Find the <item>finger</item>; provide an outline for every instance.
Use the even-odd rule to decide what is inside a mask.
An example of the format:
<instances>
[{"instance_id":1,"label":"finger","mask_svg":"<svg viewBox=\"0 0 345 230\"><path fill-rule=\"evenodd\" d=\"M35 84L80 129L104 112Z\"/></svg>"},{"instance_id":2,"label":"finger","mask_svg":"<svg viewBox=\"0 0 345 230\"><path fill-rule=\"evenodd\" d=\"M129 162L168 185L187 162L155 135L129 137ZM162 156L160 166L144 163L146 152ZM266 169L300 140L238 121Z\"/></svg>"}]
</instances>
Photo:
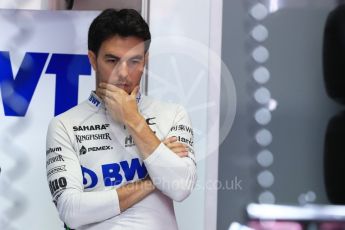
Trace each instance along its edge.
<instances>
[{"instance_id":1,"label":"finger","mask_svg":"<svg viewBox=\"0 0 345 230\"><path fill-rule=\"evenodd\" d=\"M105 90L99 87L97 87L96 90L96 94L98 95L103 99L102 97L106 96L105 95Z\"/></svg>"},{"instance_id":2,"label":"finger","mask_svg":"<svg viewBox=\"0 0 345 230\"><path fill-rule=\"evenodd\" d=\"M187 157L188 156L188 152L180 152L175 154L178 155L180 157Z\"/></svg>"},{"instance_id":3,"label":"finger","mask_svg":"<svg viewBox=\"0 0 345 230\"><path fill-rule=\"evenodd\" d=\"M170 142L173 143L171 142L176 142L177 141L177 137L175 136L171 136L173 137L169 137Z\"/></svg>"},{"instance_id":4,"label":"finger","mask_svg":"<svg viewBox=\"0 0 345 230\"><path fill-rule=\"evenodd\" d=\"M111 91L108 89L102 88L98 87L100 88L97 88L97 92L99 92L100 97L104 100L109 99L114 100L118 100L118 95L121 95L121 92L117 91Z\"/></svg>"},{"instance_id":5,"label":"finger","mask_svg":"<svg viewBox=\"0 0 345 230\"><path fill-rule=\"evenodd\" d=\"M170 148L170 150L177 154L177 153L184 152L189 152L184 148Z\"/></svg>"},{"instance_id":6,"label":"finger","mask_svg":"<svg viewBox=\"0 0 345 230\"><path fill-rule=\"evenodd\" d=\"M135 98L139 90L139 86L136 86L132 91L130 95Z\"/></svg>"},{"instance_id":7,"label":"finger","mask_svg":"<svg viewBox=\"0 0 345 230\"><path fill-rule=\"evenodd\" d=\"M117 87L113 85L112 84L104 82L100 82L102 83L99 83L98 87L102 89L116 90L117 89L113 87Z\"/></svg>"},{"instance_id":8,"label":"finger","mask_svg":"<svg viewBox=\"0 0 345 230\"><path fill-rule=\"evenodd\" d=\"M103 88L97 88L97 90L96 90L102 99L105 100L107 98L111 98L111 94L112 96L111 92Z\"/></svg>"},{"instance_id":9,"label":"finger","mask_svg":"<svg viewBox=\"0 0 345 230\"><path fill-rule=\"evenodd\" d=\"M99 84L99 88L108 90L112 92L119 92L124 91L124 90L120 88L113 84L102 82Z\"/></svg>"},{"instance_id":10,"label":"finger","mask_svg":"<svg viewBox=\"0 0 345 230\"><path fill-rule=\"evenodd\" d=\"M164 140L163 139L163 144L168 145L170 142L168 138Z\"/></svg>"},{"instance_id":11,"label":"finger","mask_svg":"<svg viewBox=\"0 0 345 230\"><path fill-rule=\"evenodd\" d=\"M174 136L170 137L169 137L164 140L163 143L167 145L167 144L177 141L177 138Z\"/></svg>"},{"instance_id":12,"label":"finger","mask_svg":"<svg viewBox=\"0 0 345 230\"><path fill-rule=\"evenodd\" d=\"M188 148L185 144L178 142L171 142L173 143L169 143L169 146L172 148L183 148L187 150L188 150Z\"/></svg>"}]
</instances>

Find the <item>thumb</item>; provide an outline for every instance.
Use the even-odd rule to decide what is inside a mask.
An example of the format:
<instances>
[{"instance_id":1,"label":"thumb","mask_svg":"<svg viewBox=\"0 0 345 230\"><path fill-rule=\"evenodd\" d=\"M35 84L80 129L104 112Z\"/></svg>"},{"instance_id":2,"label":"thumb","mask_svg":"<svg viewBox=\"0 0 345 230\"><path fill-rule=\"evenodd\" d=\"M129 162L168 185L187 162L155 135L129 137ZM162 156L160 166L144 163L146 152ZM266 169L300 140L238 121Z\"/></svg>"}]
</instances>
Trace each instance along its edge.
<instances>
[{"instance_id":1,"label":"thumb","mask_svg":"<svg viewBox=\"0 0 345 230\"><path fill-rule=\"evenodd\" d=\"M170 143L169 138L167 138L163 140L163 144L168 145Z\"/></svg>"},{"instance_id":2,"label":"thumb","mask_svg":"<svg viewBox=\"0 0 345 230\"><path fill-rule=\"evenodd\" d=\"M132 90L131 95L131 96L136 97L137 94L139 90L139 86L137 86Z\"/></svg>"}]
</instances>

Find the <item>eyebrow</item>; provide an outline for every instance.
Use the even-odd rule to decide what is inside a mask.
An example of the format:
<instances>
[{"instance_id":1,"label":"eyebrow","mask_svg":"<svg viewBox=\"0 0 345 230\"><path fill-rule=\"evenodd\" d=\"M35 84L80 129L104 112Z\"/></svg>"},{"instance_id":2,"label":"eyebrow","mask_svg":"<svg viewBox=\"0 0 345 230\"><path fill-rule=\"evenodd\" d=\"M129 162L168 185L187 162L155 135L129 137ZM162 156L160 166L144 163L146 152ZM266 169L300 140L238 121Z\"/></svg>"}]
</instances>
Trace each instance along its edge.
<instances>
[{"instance_id":1,"label":"eyebrow","mask_svg":"<svg viewBox=\"0 0 345 230\"><path fill-rule=\"evenodd\" d=\"M143 55L136 55L130 58L131 59L143 59Z\"/></svg>"},{"instance_id":2,"label":"eyebrow","mask_svg":"<svg viewBox=\"0 0 345 230\"><path fill-rule=\"evenodd\" d=\"M105 58L112 58L120 60L121 58L115 55L111 54L105 54ZM135 56L128 58L131 59L143 59L143 55L142 55L138 54L140 55L135 55Z\"/></svg>"},{"instance_id":3,"label":"eyebrow","mask_svg":"<svg viewBox=\"0 0 345 230\"><path fill-rule=\"evenodd\" d=\"M105 58L110 58L119 59L121 58L114 55L110 54L105 54Z\"/></svg>"}]
</instances>

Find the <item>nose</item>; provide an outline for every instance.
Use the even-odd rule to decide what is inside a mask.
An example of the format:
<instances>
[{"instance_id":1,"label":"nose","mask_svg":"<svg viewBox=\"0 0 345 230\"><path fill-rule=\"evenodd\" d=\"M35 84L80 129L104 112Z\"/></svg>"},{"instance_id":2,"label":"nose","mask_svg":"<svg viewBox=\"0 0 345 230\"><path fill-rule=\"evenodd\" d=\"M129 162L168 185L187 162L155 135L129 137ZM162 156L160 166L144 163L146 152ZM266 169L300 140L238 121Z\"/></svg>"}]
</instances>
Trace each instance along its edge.
<instances>
[{"instance_id":1,"label":"nose","mask_svg":"<svg viewBox=\"0 0 345 230\"><path fill-rule=\"evenodd\" d=\"M128 74L129 76L129 71L128 66L126 61L121 61L118 65L118 76L121 78L127 78Z\"/></svg>"}]
</instances>

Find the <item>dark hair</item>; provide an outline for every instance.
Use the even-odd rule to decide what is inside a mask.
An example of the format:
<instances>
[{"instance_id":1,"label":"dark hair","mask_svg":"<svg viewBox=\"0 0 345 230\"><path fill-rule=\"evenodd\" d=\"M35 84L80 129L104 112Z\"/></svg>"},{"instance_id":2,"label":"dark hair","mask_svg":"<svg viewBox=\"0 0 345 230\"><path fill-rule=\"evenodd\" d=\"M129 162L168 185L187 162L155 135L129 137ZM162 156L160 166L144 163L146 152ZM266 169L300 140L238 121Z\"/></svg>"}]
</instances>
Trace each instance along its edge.
<instances>
[{"instance_id":1,"label":"dark hair","mask_svg":"<svg viewBox=\"0 0 345 230\"><path fill-rule=\"evenodd\" d=\"M88 34L88 49L92 51L97 55L102 43L106 40L116 35L122 36L123 37L134 36L142 39L145 45L145 53L149 48L150 44L151 36L148 25L142 17L136 10L130 9L123 9L118 11L114 9L106 9L99 14L93 21L90 26Z\"/></svg>"}]
</instances>

